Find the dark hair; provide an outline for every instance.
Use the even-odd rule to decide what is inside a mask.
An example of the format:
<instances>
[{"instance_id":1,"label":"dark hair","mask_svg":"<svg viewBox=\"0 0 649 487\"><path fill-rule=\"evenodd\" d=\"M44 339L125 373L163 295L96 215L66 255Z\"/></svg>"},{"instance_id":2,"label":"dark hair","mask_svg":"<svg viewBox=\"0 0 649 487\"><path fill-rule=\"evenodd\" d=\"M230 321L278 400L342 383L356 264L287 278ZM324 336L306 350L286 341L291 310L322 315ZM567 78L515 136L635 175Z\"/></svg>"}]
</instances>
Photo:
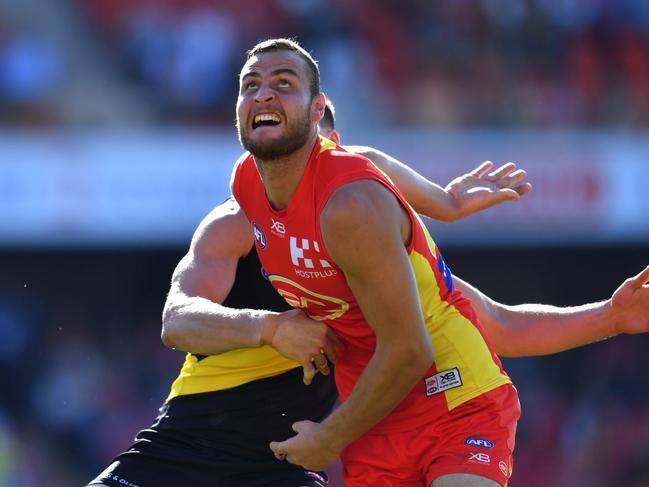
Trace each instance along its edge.
<instances>
[{"instance_id":1,"label":"dark hair","mask_svg":"<svg viewBox=\"0 0 649 487\"><path fill-rule=\"evenodd\" d=\"M306 63L309 69L311 77L310 90L312 99L320 93L320 74L318 64L313 58L295 39L287 38L275 38L260 42L247 52L246 62L257 54L281 50L291 51L297 53Z\"/></svg>"},{"instance_id":2,"label":"dark hair","mask_svg":"<svg viewBox=\"0 0 649 487\"><path fill-rule=\"evenodd\" d=\"M332 102L327 97L323 116L319 124L329 130L335 130L335 108Z\"/></svg>"}]
</instances>

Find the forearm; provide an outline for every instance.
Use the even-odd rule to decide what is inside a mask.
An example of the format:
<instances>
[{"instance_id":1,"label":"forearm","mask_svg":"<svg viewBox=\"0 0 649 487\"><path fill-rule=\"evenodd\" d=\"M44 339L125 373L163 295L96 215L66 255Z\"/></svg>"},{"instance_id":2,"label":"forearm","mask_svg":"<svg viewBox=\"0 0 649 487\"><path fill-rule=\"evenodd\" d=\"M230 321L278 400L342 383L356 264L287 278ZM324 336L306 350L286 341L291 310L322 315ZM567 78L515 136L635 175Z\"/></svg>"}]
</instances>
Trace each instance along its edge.
<instances>
[{"instance_id":1,"label":"forearm","mask_svg":"<svg viewBox=\"0 0 649 487\"><path fill-rule=\"evenodd\" d=\"M454 221L460 217L456 200L443 188L420 175L408 167L402 164L397 161L393 161L388 167L389 171L385 171L390 177L416 212L435 219L443 221Z\"/></svg>"},{"instance_id":2,"label":"forearm","mask_svg":"<svg viewBox=\"0 0 649 487\"><path fill-rule=\"evenodd\" d=\"M499 313L503 328L503 338L498 345L494 344L495 351L500 355L511 357L517 357L552 354L602 340L615 335L610 316L610 301L604 301L580 306L562 308L550 305L534 304L525 304L513 306L503 306Z\"/></svg>"},{"instance_id":3,"label":"forearm","mask_svg":"<svg viewBox=\"0 0 649 487\"><path fill-rule=\"evenodd\" d=\"M370 429L386 416L404 399L431 364L428 360L430 356L426 350L422 352L413 348L398 354L384 354L377 347L377 351L364 370L355 384L351 394L322 424L322 441L339 451Z\"/></svg>"},{"instance_id":4,"label":"forearm","mask_svg":"<svg viewBox=\"0 0 649 487\"><path fill-rule=\"evenodd\" d=\"M453 283L471 302L492 346L497 354L508 357L519 357L552 354L604 339L615 334L611 313L610 300L578 306L562 308L557 306L538 304L505 305L495 301L470 284L454 276Z\"/></svg>"},{"instance_id":5,"label":"forearm","mask_svg":"<svg viewBox=\"0 0 649 487\"><path fill-rule=\"evenodd\" d=\"M411 206L419 213L429 217L443 221L452 221L461 217L460 210L457 200L445 189L424 177L402 162L382 152L372 148L363 146L346 146L349 151L365 156L369 159L390 178L403 194Z\"/></svg>"},{"instance_id":6,"label":"forearm","mask_svg":"<svg viewBox=\"0 0 649 487\"><path fill-rule=\"evenodd\" d=\"M163 320L162 341L169 347L196 354L205 355L213 355L239 348L247 348L258 347L263 344L262 333L265 324L280 313L258 310L229 308L201 297L180 297L168 300L163 313Z\"/></svg>"}]
</instances>

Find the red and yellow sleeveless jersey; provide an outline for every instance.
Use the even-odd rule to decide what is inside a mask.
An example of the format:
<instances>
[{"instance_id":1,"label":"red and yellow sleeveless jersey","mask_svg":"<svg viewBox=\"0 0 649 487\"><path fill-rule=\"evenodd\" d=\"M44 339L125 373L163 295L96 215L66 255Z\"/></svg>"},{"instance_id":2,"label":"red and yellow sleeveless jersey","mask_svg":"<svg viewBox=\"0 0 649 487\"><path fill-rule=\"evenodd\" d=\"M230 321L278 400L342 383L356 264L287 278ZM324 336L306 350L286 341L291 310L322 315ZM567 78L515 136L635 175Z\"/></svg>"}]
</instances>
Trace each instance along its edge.
<instances>
[{"instance_id":1,"label":"red and yellow sleeveless jersey","mask_svg":"<svg viewBox=\"0 0 649 487\"><path fill-rule=\"evenodd\" d=\"M332 327L345 346L335 367L336 383L342 401L351 393L356 381L375 352L376 338L347 284L343 272L326 252L320 230L320 215L329 198L338 187L353 181L363 179L375 180L390 189L408 212L412 223L412 237L407 249L416 280L426 325L435 353L435 362L402 402L371 431L377 433L413 429L479 395L511 381L502 368L500 361L488 344L469 301L453 288L451 275L436 245L418 216L387 177L366 158L349 153L326 138L319 137L312 152L301 181L287 208L279 211L273 209L267 199L264 187L252 155L244 155L235 166L232 183L233 193L252 225L259 257L270 282L291 306L302 309L307 315Z\"/></svg>"}]
</instances>

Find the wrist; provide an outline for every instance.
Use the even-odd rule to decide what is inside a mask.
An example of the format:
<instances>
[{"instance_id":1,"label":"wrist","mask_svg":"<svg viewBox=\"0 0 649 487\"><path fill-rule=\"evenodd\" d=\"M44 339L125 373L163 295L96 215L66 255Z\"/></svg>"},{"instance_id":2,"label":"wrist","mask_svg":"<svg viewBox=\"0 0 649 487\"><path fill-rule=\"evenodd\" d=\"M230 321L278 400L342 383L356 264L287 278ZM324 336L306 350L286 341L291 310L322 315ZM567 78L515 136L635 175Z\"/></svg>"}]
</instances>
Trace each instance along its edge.
<instances>
[{"instance_id":1,"label":"wrist","mask_svg":"<svg viewBox=\"0 0 649 487\"><path fill-rule=\"evenodd\" d=\"M279 319L279 313L269 313L262 322L259 342L260 346L267 345L272 346L272 342L280 322Z\"/></svg>"},{"instance_id":2,"label":"wrist","mask_svg":"<svg viewBox=\"0 0 649 487\"><path fill-rule=\"evenodd\" d=\"M351 443L357 438L355 437L349 437L350 428L337 428L336 425L340 426L340 419L334 410L324 421L320 422L320 427L318 431L318 440L320 445L326 445L326 449L337 456Z\"/></svg>"},{"instance_id":3,"label":"wrist","mask_svg":"<svg viewBox=\"0 0 649 487\"><path fill-rule=\"evenodd\" d=\"M612 299L609 298L601 303L601 309L604 317L604 321L606 324L606 329L607 337L615 336L621 333L622 325L619 323L620 319L615 312L615 308L613 306Z\"/></svg>"}]
</instances>

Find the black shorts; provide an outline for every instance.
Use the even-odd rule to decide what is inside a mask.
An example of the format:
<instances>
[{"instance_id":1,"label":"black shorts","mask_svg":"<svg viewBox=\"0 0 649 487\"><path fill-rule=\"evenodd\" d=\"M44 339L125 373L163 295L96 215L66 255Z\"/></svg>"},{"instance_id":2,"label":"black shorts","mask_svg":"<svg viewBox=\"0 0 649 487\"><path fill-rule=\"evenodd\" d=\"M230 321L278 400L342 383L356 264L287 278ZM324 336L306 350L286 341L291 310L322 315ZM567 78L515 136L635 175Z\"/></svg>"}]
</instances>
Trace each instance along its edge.
<instances>
[{"instance_id":1,"label":"black shorts","mask_svg":"<svg viewBox=\"0 0 649 487\"><path fill-rule=\"evenodd\" d=\"M276 460L268 446L271 441L280 441L295 435L291 427L294 422L306 419L319 422L330 413L337 397L332 375L325 377L318 374L310 386L303 386L301 367L277 376L252 382L232 389L175 397L160 409L160 414L151 428L140 431L129 449L116 457L108 468L88 485L102 484L119 487L321 487L327 483L324 472L308 472L297 466Z\"/></svg>"}]
</instances>

